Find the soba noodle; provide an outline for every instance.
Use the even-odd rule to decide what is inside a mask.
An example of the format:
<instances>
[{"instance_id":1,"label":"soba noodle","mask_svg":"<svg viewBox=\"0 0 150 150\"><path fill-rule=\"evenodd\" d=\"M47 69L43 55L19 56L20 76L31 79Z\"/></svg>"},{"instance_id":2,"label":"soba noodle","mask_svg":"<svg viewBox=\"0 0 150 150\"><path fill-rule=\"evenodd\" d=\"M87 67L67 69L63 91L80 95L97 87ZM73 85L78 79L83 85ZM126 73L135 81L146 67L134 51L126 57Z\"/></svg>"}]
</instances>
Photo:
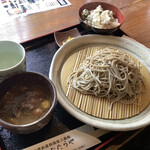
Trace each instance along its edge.
<instances>
[{"instance_id":1,"label":"soba noodle","mask_svg":"<svg viewBox=\"0 0 150 150\"><path fill-rule=\"evenodd\" d=\"M138 94L140 94L142 90L142 83L143 85L142 77L137 65L134 62L126 53L124 53L120 50L114 48L108 47L104 48L103 48L95 53L91 56L86 58L76 71L73 72L69 77L68 83L74 88L84 94L90 94L104 98L106 98L111 101L111 104L117 101L128 104L134 103L134 102L137 98Z\"/></svg>"}]
</instances>

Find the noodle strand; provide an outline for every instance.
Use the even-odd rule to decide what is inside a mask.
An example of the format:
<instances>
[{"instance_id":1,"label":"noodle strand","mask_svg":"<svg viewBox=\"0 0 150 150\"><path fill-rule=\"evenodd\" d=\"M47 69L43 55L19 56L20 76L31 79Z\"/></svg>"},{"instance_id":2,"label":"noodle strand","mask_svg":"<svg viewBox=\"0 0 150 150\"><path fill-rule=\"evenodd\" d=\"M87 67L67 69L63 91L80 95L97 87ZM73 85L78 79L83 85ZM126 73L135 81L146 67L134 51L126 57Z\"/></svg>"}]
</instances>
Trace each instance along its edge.
<instances>
[{"instance_id":1,"label":"noodle strand","mask_svg":"<svg viewBox=\"0 0 150 150\"><path fill-rule=\"evenodd\" d=\"M106 47L94 53L93 56L87 57L80 65L78 69L72 73L69 77L68 81L69 85L84 94L91 94L100 97L106 98L111 101L111 105L115 102L119 101L123 103L130 104L132 104L136 99L138 94L140 94L142 90L142 83L143 83L141 74L138 68L131 58L130 59L128 55L117 49L109 47Z\"/></svg>"}]
</instances>

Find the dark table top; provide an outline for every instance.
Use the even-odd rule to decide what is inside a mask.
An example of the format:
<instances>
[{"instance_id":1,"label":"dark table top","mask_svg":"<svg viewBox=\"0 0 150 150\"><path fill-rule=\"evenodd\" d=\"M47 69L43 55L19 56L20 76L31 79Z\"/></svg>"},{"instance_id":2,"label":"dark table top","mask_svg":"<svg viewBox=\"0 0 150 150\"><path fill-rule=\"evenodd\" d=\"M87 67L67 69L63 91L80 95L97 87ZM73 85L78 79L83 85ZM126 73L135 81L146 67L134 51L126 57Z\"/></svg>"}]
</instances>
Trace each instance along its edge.
<instances>
[{"instance_id":1,"label":"dark table top","mask_svg":"<svg viewBox=\"0 0 150 150\"><path fill-rule=\"evenodd\" d=\"M56 136L63 133L84 125L85 124L76 119L65 111L63 107L58 103L56 109L53 116L51 120L45 127L38 131L34 133L26 135L12 133L0 126L0 146L5 150L19 150L33 145L38 143ZM39 72L47 76L49 75L49 70L52 59L55 53L59 48L55 42L54 39L53 35L49 35L51 36L44 37L37 40L31 41L30 43L26 43L22 46L24 46L26 50L26 70L28 71L32 71ZM141 149L146 150L150 149L149 138L150 140L150 127L147 127L139 134L124 146L120 149L126 149L130 150L135 148L136 150ZM107 135L110 136L112 135Z\"/></svg>"},{"instance_id":2,"label":"dark table top","mask_svg":"<svg viewBox=\"0 0 150 150\"><path fill-rule=\"evenodd\" d=\"M39 131L35 133L27 135L21 135L12 133L5 129L0 126L0 136L1 144L4 149L11 150L19 150L27 147L37 143L53 137L60 134L80 126L84 123L82 123L71 116L63 109L59 103L58 103L55 111L51 121L42 129ZM26 45L23 46L26 48L26 71L32 71L39 72L47 76L48 76L51 61L55 53L58 49L59 48L54 41L53 36L47 37L47 41L43 43L42 38L40 42L41 44L42 42L42 46L30 47ZM34 43L31 45L36 45L36 41L31 41Z\"/></svg>"}]
</instances>

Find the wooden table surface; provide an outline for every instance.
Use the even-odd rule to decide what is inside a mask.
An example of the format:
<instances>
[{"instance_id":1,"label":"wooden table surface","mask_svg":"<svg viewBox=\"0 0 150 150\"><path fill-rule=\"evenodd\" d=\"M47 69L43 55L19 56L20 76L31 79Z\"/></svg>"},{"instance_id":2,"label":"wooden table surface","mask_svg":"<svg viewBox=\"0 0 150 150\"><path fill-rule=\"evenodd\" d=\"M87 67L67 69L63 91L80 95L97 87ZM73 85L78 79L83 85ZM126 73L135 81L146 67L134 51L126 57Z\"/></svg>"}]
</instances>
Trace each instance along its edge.
<instances>
[{"instance_id":1,"label":"wooden table surface","mask_svg":"<svg viewBox=\"0 0 150 150\"><path fill-rule=\"evenodd\" d=\"M123 25L121 26L121 30L127 34L130 37L136 40L141 43L150 48L150 0L143 0L136 3L134 3L127 7L124 7L122 10L125 16L125 21Z\"/></svg>"},{"instance_id":2,"label":"wooden table surface","mask_svg":"<svg viewBox=\"0 0 150 150\"><path fill-rule=\"evenodd\" d=\"M90 2L97 1L99 0L68 0L70 1L72 5L63 8L55 9L35 14L24 17L19 18L3 23L2 19L1 21L0 19L0 40L12 40L20 43L24 43L40 37L42 37L69 27L77 25L80 23L78 19L78 11L81 6L85 3ZM118 7L122 10L125 16L125 21L121 28L122 31L132 38L144 44L149 47L150 47L150 41L148 41L150 37L149 27L150 25L150 0L101 0L101 1L110 3L117 6Z\"/></svg>"}]
</instances>

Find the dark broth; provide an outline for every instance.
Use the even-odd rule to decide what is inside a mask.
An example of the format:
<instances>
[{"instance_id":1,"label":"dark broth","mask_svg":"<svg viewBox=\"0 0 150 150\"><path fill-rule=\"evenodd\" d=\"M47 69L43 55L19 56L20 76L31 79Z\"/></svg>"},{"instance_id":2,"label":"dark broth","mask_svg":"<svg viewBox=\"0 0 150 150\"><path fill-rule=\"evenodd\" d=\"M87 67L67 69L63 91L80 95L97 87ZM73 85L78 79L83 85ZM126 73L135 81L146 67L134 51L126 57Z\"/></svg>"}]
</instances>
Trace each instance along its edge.
<instances>
[{"instance_id":1,"label":"dark broth","mask_svg":"<svg viewBox=\"0 0 150 150\"><path fill-rule=\"evenodd\" d=\"M51 105L51 99L49 95L50 95L46 90L39 86L33 84L27 85L22 84L20 85L15 85L14 87L7 91L7 92L2 98L0 101L0 115L1 119L7 122L18 125L25 124L27 124L35 121L42 117L49 109Z\"/></svg>"}]
</instances>

